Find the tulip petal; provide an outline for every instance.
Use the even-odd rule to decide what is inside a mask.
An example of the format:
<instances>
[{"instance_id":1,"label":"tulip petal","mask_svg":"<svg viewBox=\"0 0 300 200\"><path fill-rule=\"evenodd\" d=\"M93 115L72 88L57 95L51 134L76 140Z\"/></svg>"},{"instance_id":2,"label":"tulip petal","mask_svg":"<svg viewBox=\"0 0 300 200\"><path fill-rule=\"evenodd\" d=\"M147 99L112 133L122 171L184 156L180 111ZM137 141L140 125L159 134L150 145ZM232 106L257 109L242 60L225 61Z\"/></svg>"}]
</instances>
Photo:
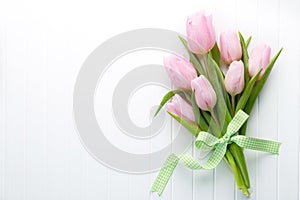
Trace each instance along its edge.
<instances>
[{"instance_id":1,"label":"tulip petal","mask_svg":"<svg viewBox=\"0 0 300 200\"><path fill-rule=\"evenodd\" d=\"M205 54L212 49L215 43L216 37L214 28L212 24L212 17L211 15L207 16L202 12L197 12L199 13L195 13L192 15L188 16L186 23L186 30L188 46L190 50L191 51L196 54Z\"/></svg>"},{"instance_id":2,"label":"tulip petal","mask_svg":"<svg viewBox=\"0 0 300 200\"><path fill-rule=\"evenodd\" d=\"M187 60L178 56L174 55L170 55L170 56L164 58L164 65L170 79L174 86L177 88L189 90L190 88L190 81L197 77L197 73L195 69L191 63Z\"/></svg>"},{"instance_id":3,"label":"tulip petal","mask_svg":"<svg viewBox=\"0 0 300 200\"><path fill-rule=\"evenodd\" d=\"M173 113L183 118L188 121L195 122L195 118L192 106L188 103L182 97L177 94L174 95L172 99L166 106L166 107L168 111Z\"/></svg>"},{"instance_id":4,"label":"tulip petal","mask_svg":"<svg viewBox=\"0 0 300 200\"><path fill-rule=\"evenodd\" d=\"M230 65L233 61L237 61L241 59L242 55L242 48L240 42L240 40L236 31L225 31L220 34L220 46L222 58L226 64Z\"/></svg>"},{"instance_id":5,"label":"tulip petal","mask_svg":"<svg viewBox=\"0 0 300 200\"><path fill-rule=\"evenodd\" d=\"M201 76L193 80L192 79L191 86L193 90L194 88L195 92L196 102L197 104L202 110L211 111L215 105L217 101L216 93L215 92L213 88L205 76L201 75Z\"/></svg>"},{"instance_id":6,"label":"tulip petal","mask_svg":"<svg viewBox=\"0 0 300 200\"><path fill-rule=\"evenodd\" d=\"M240 94L243 91L244 87L244 65L242 61L233 61L230 65L224 81L225 87L228 93L235 97L236 94Z\"/></svg>"},{"instance_id":7,"label":"tulip petal","mask_svg":"<svg viewBox=\"0 0 300 200\"><path fill-rule=\"evenodd\" d=\"M164 96L160 103L160 104L156 111L154 115L154 117L157 116L157 115L163 106L176 94L183 94L183 92L179 90L174 90L170 91L166 94Z\"/></svg>"}]
</instances>

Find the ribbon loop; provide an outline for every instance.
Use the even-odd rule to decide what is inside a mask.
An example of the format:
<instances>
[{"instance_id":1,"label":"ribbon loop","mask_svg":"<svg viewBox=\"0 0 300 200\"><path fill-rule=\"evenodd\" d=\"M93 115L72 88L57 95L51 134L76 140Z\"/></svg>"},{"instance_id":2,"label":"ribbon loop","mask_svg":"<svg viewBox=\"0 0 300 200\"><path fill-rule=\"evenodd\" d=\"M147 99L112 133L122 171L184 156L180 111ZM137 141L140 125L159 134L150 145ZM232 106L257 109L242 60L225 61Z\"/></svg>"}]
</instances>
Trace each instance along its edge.
<instances>
[{"instance_id":1,"label":"ribbon loop","mask_svg":"<svg viewBox=\"0 0 300 200\"><path fill-rule=\"evenodd\" d=\"M202 170L213 169L220 163L223 158L225 154L227 149L227 145L233 142L242 147L248 149L267 152L275 154L278 154L280 145L280 143L278 142L260 139L237 135L238 131L249 117L246 113L241 110L240 109L228 125L226 132L222 138L218 138L210 133L202 131L199 134L195 142L195 146L200 150L214 150L207 162L202 166L191 155L187 154L182 154L178 156L171 154L166 161L159 173L152 187L151 191L156 192L161 195L166 185L179 161L183 163L187 167L193 170Z\"/></svg>"},{"instance_id":2,"label":"ribbon loop","mask_svg":"<svg viewBox=\"0 0 300 200\"><path fill-rule=\"evenodd\" d=\"M227 130L225 135L227 135L231 136L237 133L242 126L246 121L248 118L250 116L241 110L240 109L230 122L227 127Z\"/></svg>"},{"instance_id":3,"label":"ribbon loop","mask_svg":"<svg viewBox=\"0 0 300 200\"><path fill-rule=\"evenodd\" d=\"M218 141L219 139L211 134L207 132L201 131L198 136L195 142L195 146L200 150L211 150Z\"/></svg>"}]
</instances>

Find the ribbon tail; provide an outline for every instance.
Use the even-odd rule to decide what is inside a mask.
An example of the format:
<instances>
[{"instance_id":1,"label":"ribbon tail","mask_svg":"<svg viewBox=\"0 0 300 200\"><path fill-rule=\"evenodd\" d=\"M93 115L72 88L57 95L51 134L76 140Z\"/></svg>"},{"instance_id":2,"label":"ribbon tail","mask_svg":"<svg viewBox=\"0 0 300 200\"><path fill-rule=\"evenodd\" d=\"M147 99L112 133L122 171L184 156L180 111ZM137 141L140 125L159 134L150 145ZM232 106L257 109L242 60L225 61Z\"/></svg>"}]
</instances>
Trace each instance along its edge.
<instances>
[{"instance_id":1,"label":"ribbon tail","mask_svg":"<svg viewBox=\"0 0 300 200\"><path fill-rule=\"evenodd\" d=\"M213 169L220 163L224 156L226 152L227 146L227 144L225 143L219 143L221 144L217 144L216 148L209 159L205 164L203 167L205 169Z\"/></svg>"},{"instance_id":2,"label":"ribbon tail","mask_svg":"<svg viewBox=\"0 0 300 200\"><path fill-rule=\"evenodd\" d=\"M232 141L234 142L238 145L244 148L254 150L272 153L273 154L279 154L279 150L281 143L276 141L267 140L255 138L240 135L232 137Z\"/></svg>"},{"instance_id":3,"label":"ribbon tail","mask_svg":"<svg viewBox=\"0 0 300 200\"><path fill-rule=\"evenodd\" d=\"M166 161L159 173L151 189L151 192L157 192L160 197L162 194L173 172L179 161L181 162L187 167L193 170L201 170L206 169L206 170L215 168L221 161L224 156L226 152L227 144L225 143L220 143L219 145L218 143L216 148L206 163L202 166L190 155L189 154L185 154L178 156L174 155L176 154L171 154Z\"/></svg>"},{"instance_id":4,"label":"ribbon tail","mask_svg":"<svg viewBox=\"0 0 300 200\"><path fill-rule=\"evenodd\" d=\"M151 192L157 192L160 197L162 194L173 172L179 161L179 156L178 158L175 154L171 154L168 158L164 164L157 177L151 189Z\"/></svg>"}]
</instances>

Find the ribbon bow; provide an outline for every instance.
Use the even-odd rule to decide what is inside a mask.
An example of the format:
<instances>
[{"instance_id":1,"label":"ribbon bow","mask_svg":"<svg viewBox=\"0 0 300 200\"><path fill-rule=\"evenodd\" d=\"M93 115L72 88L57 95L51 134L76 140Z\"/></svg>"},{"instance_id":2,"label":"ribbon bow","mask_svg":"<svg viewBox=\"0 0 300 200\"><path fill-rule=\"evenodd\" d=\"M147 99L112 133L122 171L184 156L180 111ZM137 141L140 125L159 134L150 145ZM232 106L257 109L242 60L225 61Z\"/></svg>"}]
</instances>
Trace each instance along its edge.
<instances>
[{"instance_id":1,"label":"ribbon bow","mask_svg":"<svg viewBox=\"0 0 300 200\"><path fill-rule=\"evenodd\" d=\"M161 195L167 184L173 172L179 161L189 168L195 170L212 169L216 167L221 161L226 153L227 145L233 142L239 146L248 149L260 151L267 152L274 154L278 154L281 143L274 141L260 139L248 137L242 135L238 135L237 132L245 122L248 118L250 116L241 110L238 111L238 112L230 122L228 125L226 132L222 138L218 138L210 133L202 131L199 134L195 142L195 146L200 150L207 150L214 149L214 150L207 162L202 166L189 154L182 154L178 156L171 154L168 158L164 164L157 177L151 189L152 192L156 192Z\"/></svg>"}]
</instances>

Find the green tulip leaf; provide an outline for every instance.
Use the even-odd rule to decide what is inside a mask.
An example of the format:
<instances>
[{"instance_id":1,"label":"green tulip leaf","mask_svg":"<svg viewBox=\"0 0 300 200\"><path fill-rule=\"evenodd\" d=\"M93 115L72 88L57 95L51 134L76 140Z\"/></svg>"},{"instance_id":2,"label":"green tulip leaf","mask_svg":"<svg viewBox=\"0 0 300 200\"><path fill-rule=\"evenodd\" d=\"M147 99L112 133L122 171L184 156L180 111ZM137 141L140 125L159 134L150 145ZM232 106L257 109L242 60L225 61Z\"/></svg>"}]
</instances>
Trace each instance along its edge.
<instances>
[{"instance_id":1,"label":"green tulip leaf","mask_svg":"<svg viewBox=\"0 0 300 200\"><path fill-rule=\"evenodd\" d=\"M224 77L225 79L223 72L222 72L220 67L219 66L216 62L213 63L214 60L215 61L213 58L212 56L213 56L211 52L210 52L208 56L209 57L211 57L211 58L208 59L211 59L212 58L213 61L212 61L213 65L214 65L214 68L216 72L217 77L218 76L220 83L218 84L220 84L224 94L225 94L226 99L226 103L229 110L231 112L230 106L231 106L230 100L227 92L226 91L224 83ZM231 113L232 115L234 114L232 113Z\"/></svg>"},{"instance_id":2,"label":"green tulip leaf","mask_svg":"<svg viewBox=\"0 0 300 200\"><path fill-rule=\"evenodd\" d=\"M242 49L242 58L244 65L244 70L245 74L244 72L245 82L245 87L246 87L249 81L248 67L249 67L248 59L248 55L247 48L245 41L241 33L239 31L239 35ZM250 36L250 40L248 39L250 43L251 38Z\"/></svg>"},{"instance_id":3,"label":"green tulip leaf","mask_svg":"<svg viewBox=\"0 0 300 200\"><path fill-rule=\"evenodd\" d=\"M163 106L176 94L183 94L183 92L179 90L171 90L173 91L169 91L163 98L161 102L154 115L154 117L157 116L157 115Z\"/></svg>"},{"instance_id":4,"label":"green tulip leaf","mask_svg":"<svg viewBox=\"0 0 300 200\"><path fill-rule=\"evenodd\" d=\"M251 94L253 88L262 70L261 68L255 75L255 76L252 77L244 91L239 100L236 107L235 113L237 113L239 110L244 109L245 106Z\"/></svg>"},{"instance_id":5,"label":"green tulip leaf","mask_svg":"<svg viewBox=\"0 0 300 200\"><path fill-rule=\"evenodd\" d=\"M196 122L199 124L200 124L200 112L199 108L196 103L194 91L193 89L191 96L191 103L195 117Z\"/></svg>"},{"instance_id":6,"label":"green tulip leaf","mask_svg":"<svg viewBox=\"0 0 300 200\"><path fill-rule=\"evenodd\" d=\"M190 58L190 62L192 63L196 70L199 76L200 75L205 75L206 73L200 61L198 60L197 55L196 55L189 50L188 45L186 40L180 36L179 37L179 38L186 49L188 53Z\"/></svg>"},{"instance_id":7,"label":"green tulip leaf","mask_svg":"<svg viewBox=\"0 0 300 200\"><path fill-rule=\"evenodd\" d=\"M220 51L218 46L216 42L212 50L211 51L212 56L215 61L216 62L219 67L220 65L221 58L220 55Z\"/></svg>"},{"instance_id":8,"label":"green tulip leaf","mask_svg":"<svg viewBox=\"0 0 300 200\"><path fill-rule=\"evenodd\" d=\"M248 49L248 47L251 41L252 37L251 35L246 41L246 44L245 44Z\"/></svg>"},{"instance_id":9,"label":"green tulip leaf","mask_svg":"<svg viewBox=\"0 0 300 200\"><path fill-rule=\"evenodd\" d=\"M167 111L173 118L181 124L196 137L197 137L200 131L201 131L199 127L195 124L186 120L185 120L179 116L175 114L168 111Z\"/></svg>"},{"instance_id":10,"label":"green tulip leaf","mask_svg":"<svg viewBox=\"0 0 300 200\"><path fill-rule=\"evenodd\" d=\"M224 78L221 71L219 67L212 57L212 55L208 54L208 66L209 73L207 74L211 75L208 78L214 89L216 93L217 97L217 103L215 109L217 113L219 120L219 122L222 128L222 135L224 134L227 128L228 123L230 122L232 118L229 110L230 102L224 84Z\"/></svg>"}]
</instances>

